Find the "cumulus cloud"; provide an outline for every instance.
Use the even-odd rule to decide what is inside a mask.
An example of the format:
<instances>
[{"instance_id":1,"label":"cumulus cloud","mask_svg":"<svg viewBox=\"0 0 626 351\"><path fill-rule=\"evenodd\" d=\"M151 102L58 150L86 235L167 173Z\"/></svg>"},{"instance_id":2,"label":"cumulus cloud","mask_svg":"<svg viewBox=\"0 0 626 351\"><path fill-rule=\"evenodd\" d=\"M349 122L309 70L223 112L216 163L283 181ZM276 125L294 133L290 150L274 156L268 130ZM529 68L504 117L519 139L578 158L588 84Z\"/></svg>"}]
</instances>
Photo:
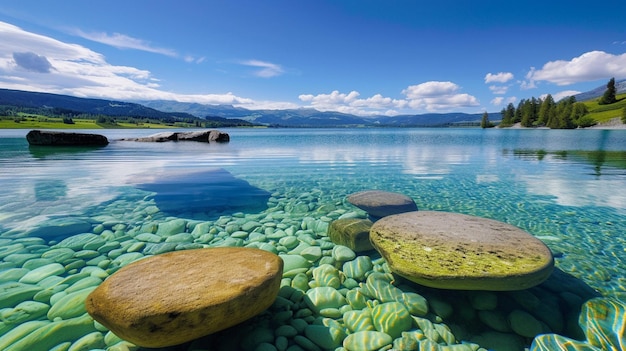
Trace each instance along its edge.
<instances>
[{"instance_id":1,"label":"cumulus cloud","mask_svg":"<svg viewBox=\"0 0 626 351\"><path fill-rule=\"evenodd\" d=\"M496 74L489 73L488 72L484 78L486 84L493 83L505 83L513 79L514 77L513 73L507 72L500 72Z\"/></svg>"},{"instance_id":2,"label":"cumulus cloud","mask_svg":"<svg viewBox=\"0 0 626 351\"><path fill-rule=\"evenodd\" d=\"M491 100L491 104L495 106L497 106L501 105L504 99L504 97L495 97L495 98Z\"/></svg>"},{"instance_id":3,"label":"cumulus cloud","mask_svg":"<svg viewBox=\"0 0 626 351\"><path fill-rule=\"evenodd\" d=\"M465 93L459 93L460 87L452 82L431 81L408 87L401 92L407 97L407 105L414 109L424 109L431 112L452 110L452 109L478 106L479 103L476 97Z\"/></svg>"},{"instance_id":4,"label":"cumulus cloud","mask_svg":"<svg viewBox=\"0 0 626 351\"><path fill-rule=\"evenodd\" d=\"M259 70L255 71L254 75L264 78L269 78L283 74L284 72L283 68L280 65L262 61L258 60L249 60L245 61L241 61L240 64L253 67L260 68Z\"/></svg>"},{"instance_id":5,"label":"cumulus cloud","mask_svg":"<svg viewBox=\"0 0 626 351\"><path fill-rule=\"evenodd\" d=\"M16 64L20 67L30 71L41 73L49 73L52 67L52 66L46 57L38 55L32 52L13 52L13 58Z\"/></svg>"},{"instance_id":6,"label":"cumulus cloud","mask_svg":"<svg viewBox=\"0 0 626 351\"><path fill-rule=\"evenodd\" d=\"M179 55L173 50L154 46L150 43L144 40L132 37L124 34L118 33L109 34L104 32L97 32L87 33L75 28L72 33L85 39L122 49L131 49L143 51L160 54L172 57L176 57Z\"/></svg>"},{"instance_id":7,"label":"cumulus cloud","mask_svg":"<svg viewBox=\"0 0 626 351\"><path fill-rule=\"evenodd\" d=\"M494 94L502 95L507 93L509 87L507 86L502 86L493 85L489 86L489 88L492 92Z\"/></svg>"},{"instance_id":8,"label":"cumulus cloud","mask_svg":"<svg viewBox=\"0 0 626 351\"><path fill-rule=\"evenodd\" d=\"M420 84L410 86L403 90L404 99L396 99L376 94L367 98L361 98L359 92L353 91L346 93L342 93L336 90L328 94L303 94L299 96L301 101L308 103L310 107L323 111L332 110L360 115L394 115L402 113L415 113L415 110L425 110L431 112L438 112L449 111L460 108L479 106L478 100L473 96L459 92L460 87L452 82L431 81Z\"/></svg>"},{"instance_id":9,"label":"cumulus cloud","mask_svg":"<svg viewBox=\"0 0 626 351\"><path fill-rule=\"evenodd\" d=\"M539 81L545 81L562 86L581 82L592 81L614 77L626 77L626 53L615 55L607 53L603 51L592 51L583 54L570 60L559 60L547 62L541 69L532 68L526 77L525 87L534 87L534 82Z\"/></svg>"}]
</instances>

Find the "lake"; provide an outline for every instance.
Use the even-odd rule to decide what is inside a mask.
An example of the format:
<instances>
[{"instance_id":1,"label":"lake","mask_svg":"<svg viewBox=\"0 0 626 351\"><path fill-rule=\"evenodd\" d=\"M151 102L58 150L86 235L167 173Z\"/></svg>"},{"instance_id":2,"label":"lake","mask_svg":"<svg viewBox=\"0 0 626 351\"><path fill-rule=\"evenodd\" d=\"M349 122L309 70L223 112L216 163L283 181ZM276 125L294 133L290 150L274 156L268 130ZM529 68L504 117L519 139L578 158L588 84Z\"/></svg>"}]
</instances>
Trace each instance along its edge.
<instances>
[{"instance_id":1,"label":"lake","mask_svg":"<svg viewBox=\"0 0 626 351\"><path fill-rule=\"evenodd\" d=\"M345 215L365 215L345 200L348 194L373 189L402 193L413 198L420 210L448 211L494 219L520 227L543 241L554 253L557 268L577 283L601 295L626 300L626 130L424 129L223 129L230 134L231 141L222 145L191 142L147 143L117 140L154 134L154 130L108 130L86 131L106 135L112 143L102 148L60 148L30 147L24 138L28 130L0 130L0 284L13 283L29 270L57 261L66 269L34 284L60 294L56 299L35 294L11 295L11 303L0 304L12 316L18 303L32 300L51 305L63 296L61 281L93 266L101 268L101 280L124 264L143 255L203 246L276 244L267 237L279 230L306 231L307 236L320 236L331 221ZM168 246L138 243L132 236L176 219L184 219L189 233L202 222L213 236ZM111 243L112 251L93 249L62 259L47 253L58 243L83 232L97 233ZM432 318L450 328L458 340L469 340L489 349L504 349L486 329L474 330L467 319L452 314L447 318ZM229 224L240 224L245 220L263 223L251 236L229 237L224 228ZM0 324L0 340L21 324L36 320L46 320L46 313L17 318L17 322ZM409 287L431 300L445 300L448 293ZM528 346L532 338L517 335L511 343ZM384 270L385 266L373 252L371 259ZM73 342L79 337L73 336L61 342ZM126 256L129 246L137 255ZM112 346L101 341L96 348ZM496 332L509 335L507 329Z\"/></svg>"}]
</instances>

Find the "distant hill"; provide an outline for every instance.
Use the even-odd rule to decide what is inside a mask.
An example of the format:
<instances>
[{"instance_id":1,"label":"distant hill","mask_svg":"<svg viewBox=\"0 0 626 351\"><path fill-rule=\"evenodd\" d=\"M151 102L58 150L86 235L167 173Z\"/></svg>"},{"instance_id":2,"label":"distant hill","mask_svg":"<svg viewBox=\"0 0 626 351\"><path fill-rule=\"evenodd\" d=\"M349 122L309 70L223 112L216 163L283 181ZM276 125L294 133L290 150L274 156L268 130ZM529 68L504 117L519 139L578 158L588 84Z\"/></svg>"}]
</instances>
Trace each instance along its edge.
<instances>
[{"instance_id":1,"label":"distant hill","mask_svg":"<svg viewBox=\"0 0 626 351\"><path fill-rule=\"evenodd\" d=\"M592 90L575 95L576 101L586 101L599 98L603 95L606 90L606 84L598 87ZM622 93L626 93L626 78L615 82L616 92L618 94Z\"/></svg>"},{"instance_id":2,"label":"distant hill","mask_svg":"<svg viewBox=\"0 0 626 351\"><path fill-rule=\"evenodd\" d=\"M153 100L151 101L139 101L143 105L168 112L181 111L203 118L207 116L218 116L226 118L237 118L252 122L271 126L294 127L345 127L368 126L411 127L438 127L456 125L476 124L480 122L482 114L449 113L443 114L431 114L365 117L330 111L320 111L313 109L257 110L250 110L229 105L206 105L195 103L188 103L173 101ZM500 113L490 113L490 120L496 121L501 119Z\"/></svg>"},{"instance_id":3,"label":"distant hill","mask_svg":"<svg viewBox=\"0 0 626 351\"><path fill-rule=\"evenodd\" d=\"M135 103L98 99L84 98L55 94L4 89L0 89L0 106L13 106L31 108L35 108L54 109L74 114L82 113L86 114L111 116L115 117L120 116L145 118L149 118L163 120L181 120L187 118L196 119L193 115L187 113L173 112L165 112Z\"/></svg>"}]
</instances>

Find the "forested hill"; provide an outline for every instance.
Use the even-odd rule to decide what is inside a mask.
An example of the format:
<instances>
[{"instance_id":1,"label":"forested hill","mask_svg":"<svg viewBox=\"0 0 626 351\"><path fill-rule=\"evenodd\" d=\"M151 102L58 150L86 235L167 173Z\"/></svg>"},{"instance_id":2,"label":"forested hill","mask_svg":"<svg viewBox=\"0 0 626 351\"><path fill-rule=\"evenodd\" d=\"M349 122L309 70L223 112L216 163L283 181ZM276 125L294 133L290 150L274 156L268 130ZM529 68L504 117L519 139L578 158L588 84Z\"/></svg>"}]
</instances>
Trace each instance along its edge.
<instances>
[{"instance_id":1,"label":"forested hill","mask_svg":"<svg viewBox=\"0 0 626 351\"><path fill-rule=\"evenodd\" d=\"M0 106L6 107L14 107L53 110L59 114L64 114L75 115L79 114L102 115L115 117L120 116L156 119L165 121L172 120L195 119L195 117L187 113L173 112L165 112L161 111L135 103L98 99L76 97L64 95L3 89L0 89Z\"/></svg>"}]
</instances>

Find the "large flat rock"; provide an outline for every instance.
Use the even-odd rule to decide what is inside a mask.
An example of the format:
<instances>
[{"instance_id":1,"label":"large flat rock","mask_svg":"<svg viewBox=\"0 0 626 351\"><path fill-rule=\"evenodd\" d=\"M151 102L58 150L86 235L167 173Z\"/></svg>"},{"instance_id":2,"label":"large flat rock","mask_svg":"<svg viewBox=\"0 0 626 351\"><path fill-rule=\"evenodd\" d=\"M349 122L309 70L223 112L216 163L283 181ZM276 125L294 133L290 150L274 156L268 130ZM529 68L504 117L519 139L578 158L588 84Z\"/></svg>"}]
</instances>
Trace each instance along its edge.
<instances>
[{"instance_id":1,"label":"large flat rock","mask_svg":"<svg viewBox=\"0 0 626 351\"><path fill-rule=\"evenodd\" d=\"M164 347L180 344L236 325L262 312L272 304L277 296L282 276L283 262L277 255L260 249L227 247L223 248L212 248L173 252L142 259L122 268L107 279L86 298L87 312L96 320L120 337L142 347Z\"/></svg>"},{"instance_id":2,"label":"large flat rock","mask_svg":"<svg viewBox=\"0 0 626 351\"><path fill-rule=\"evenodd\" d=\"M97 134L52 131L46 130L30 130L26 136L27 141L30 145L45 146L105 146L109 144L108 140L105 136Z\"/></svg>"},{"instance_id":3,"label":"large flat rock","mask_svg":"<svg viewBox=\"0 0 626 351\"><path fill-rule=\"evenodd\" d=\"M400 214L386 217L374 223L370 232L370 239L373 245L387 261L393 272L412 281L427 286L436 288L466 290L486 290L501 291L526 289L541 283L551 274L554 264L553 257L548 247L532 235L514 226L494 220L454 213L430 211L419 211Z\"/></svg>"}]
</instances>

